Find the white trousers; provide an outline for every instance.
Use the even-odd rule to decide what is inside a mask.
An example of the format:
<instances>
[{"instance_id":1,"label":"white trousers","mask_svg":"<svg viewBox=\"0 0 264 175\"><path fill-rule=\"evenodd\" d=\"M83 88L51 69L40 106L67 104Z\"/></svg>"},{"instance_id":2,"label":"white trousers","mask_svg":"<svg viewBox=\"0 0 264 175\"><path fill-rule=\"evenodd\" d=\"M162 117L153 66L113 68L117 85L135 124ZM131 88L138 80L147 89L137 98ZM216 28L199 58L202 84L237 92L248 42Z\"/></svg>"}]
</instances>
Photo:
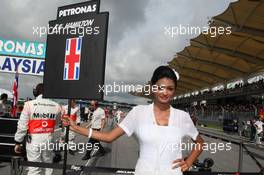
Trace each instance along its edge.
<instances>
[{"instance_id":1,"label":"white trousers","mask_svg":"<svg viewBox=\"0 0 264 175\"><path fill-rule=\"evenodd\" d=\"M39 142L35 141L26 144L27 157L28 161L37 162L39 162L52 163L53 157L52 150L49 150L47 144L49 142L51 142L51 140L50 140L46 142ZM35 167L29 167L28 170L28 175L41 175L42 169L43 168ZM45 171L45 175L51 175L53 171L53 169L50 169L46 168ZM33 137L32 141L34 139Z\"/></svg>"},{"instance_id":2,"label":"white trousers","mask_svg":"<svg viewBox=\"0 0 264 175\"><path fill-rule=\"evenodd\" d=\"M74 144L75 136L76 136L75 132L74 132L70 130L69 131L69 138L68 143L70 144ZM64 131L64 136L63 134L64 140L65 142L66 130L64 130Z\"/></svg>"},{"instance_id":3,"label":"white trousers","mask_svg":"<svg viewBox=\"0 0 264 175\"><path fill-rule=\"evenodd\" d=\"M262 134L257 134L257 132L255 136L256 144L261 144L261 142Z\"/></svg>"}]
</instances>

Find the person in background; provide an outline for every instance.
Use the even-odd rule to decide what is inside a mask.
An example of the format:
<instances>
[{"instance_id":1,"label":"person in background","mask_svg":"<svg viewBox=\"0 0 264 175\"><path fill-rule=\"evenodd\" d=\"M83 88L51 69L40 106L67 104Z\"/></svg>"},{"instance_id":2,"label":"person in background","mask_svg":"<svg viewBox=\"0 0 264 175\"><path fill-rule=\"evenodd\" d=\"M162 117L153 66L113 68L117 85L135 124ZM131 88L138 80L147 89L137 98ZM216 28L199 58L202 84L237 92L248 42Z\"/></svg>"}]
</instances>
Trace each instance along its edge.
<instances>
[{"instance_id":1,"label":"person in background","mask_svg":"<svg viewBox=\"0 0 264 175\"><path fill-rule=\"evenodd\" d=\"M119 123L121 119L121 117L123 114L123 112L119 109L121 108L118 108L115 114L116 114L116 119L118 124Z\"/></svg>"},{"instance_id":2,"label":"person in background","mask_svg":"<svg viewBox=\"0 0 264 175\"><path fill-rule=\"evenodd\" d=\"M105 121L107 124L110 117L110 110L108 106L107 105L104 109L105 113Z\"/></svg>"},{"instance_id":3,"label":"person in background","mask_svg":"<svg viewBox=\"0 0 264 175\"><path fill-rule=\"evenodd\" d=\"M92 116L92 120L90 124L90 127L94 130L100 132L104 128L105 124L105 111L101 108L98 106L98 102L96 101L91 101L91 105L92 111L94 111ZM90 159L91 155L91 151L97 147L100 155L104 155L105 153L105 151L99 140L98 140L95 138L89 138L88 143L88 144L92 145L92 148L88 150L87 150L85 155L82 159L82 160L86 160Z\"/></svg>"},{"instance_id":4,"label":"person in background","mask_svg":"<svg viewBox=\"0 0 264 175\"><path fill-rule=\"evenodd\" d=\"M256 128L254 124L255 124L256 120L255 119L251 119L253 120L250 120L250 129L251 127L250 132L250 140L254 142L255 142L256 130Z\"/></svg>"},{"instance_id":5,"label":"person in background","mask_svg":"<svg viewBox=\"0 0 264 175\"><path fill-rule=\"evenodd\" d=\"M80 121L83 122L85 121L85 106L81 105L80 106Z\"/></svg>"},{"instance_id":6,"label":"person in background","mask_svg":"<svg viewBox=\"0 0 264 175\"><path fill-rule=\"evenodd\" d=\"M258 115L259 118L258 119L254 124L256 128L256 144L261 144L261 142L263 135L263 126L264 122L263 124L264 118L264 111L260 111Z\"/></svg>"},{"instance_id":7,"label":"person in background","mask_svg":"<svg viewBox=\"0 0 264 175\"><path fill-rule=\"evenodd\" d=\"M71 100L71 105L70 103L71 109L71 113L70 118L78 125L80 125L81 120L80 117L80 109L77 104L76 101L77 100ZM68 144L70 145L75 143L74 142L76 135L73 131L69 131L69 140ZM68 105L64 105L66 106L63 106L63 116L67 115L68 111ZM70 154L74 154L74 152L75 150L70 149L69 152ZM64 138L66 134L65 131L67 130L64 130Z\"/></svg>"},{"instance_id":8,"label":"person in background","mask_svg":"<svg viewBox=\"0 0 264 175\"><path fill-rule=\"evenodd\" d=\"M127 113L123 111L121 114L121 120L120 118L121 121L125 118L126 114ZM120 122L119 121L119 123L120 123Z\"/></svg>"},{"instance_id":9,"label":"person in background","mask_svg":"<svg viewBox=\"0 0 264 175\"><path fill-rule=\"evenodd\" d=\"M19 119L17 127L17 131L15 134L15 142L16 142L14 150L17 153L21 153L22 149L22 143L26 136L26 149L27 157L28 161L39 162L52 163L53 156L52 153L53 150L48 149L48 144L52 142L53 134L57 118L60 118L62 110L61 106L57 103L49 99L42 98L43 88L43 83L37 85L35 89L33 89L33 93L36 98L37 99L25 102L24 107ZM38 167L29 167L28 175L38 175L42 174L42 169ZM50 169L46 168L45 171L45 175L51 175L54 169Z\"/></svg>"},{"instance_id":10,"label":"person in background","mask_svg":"<svg viewBox=\"0 0 264 175\"><path fill-rule=\"evenodd\" d=\"M91 112L88 106L85 106L84 113L84 122L87 122L89 118L89 116Z\"/></svg>"},{"instance_id":11,"label":"person in background","mask_svg":"<svg viewBox=\"0 0 264 175\"><path fill-rule=\"evenodd\" d=\"M191 116L191 118L195 126L197 125L197 120L198 120L196 116L195 117L195 113L192 113Z\"/></svg>"},{"instance_id":12,"label":"person in background","mask_svg":"<svg viewBox=\"0 0 264 175\"><path fill-rule=\"evenodd\" d=\"M7 105L6 104L8 97L9 96L5 93L2 93L0 97L0 117L3 117L7 115L8 111Z\"/></svg>"},{"instance_id":13,"label":"person in background","mask_svg":"<svg viewBox=\"0 0 264 175\"><path fill-rule=\"evenodd\" d=\"M93 113L95 109L94 107L90 105L88 108L88 112L87 110L88 114L88 121L91 121L92 119Z\"/></svg>"}]
</instances>

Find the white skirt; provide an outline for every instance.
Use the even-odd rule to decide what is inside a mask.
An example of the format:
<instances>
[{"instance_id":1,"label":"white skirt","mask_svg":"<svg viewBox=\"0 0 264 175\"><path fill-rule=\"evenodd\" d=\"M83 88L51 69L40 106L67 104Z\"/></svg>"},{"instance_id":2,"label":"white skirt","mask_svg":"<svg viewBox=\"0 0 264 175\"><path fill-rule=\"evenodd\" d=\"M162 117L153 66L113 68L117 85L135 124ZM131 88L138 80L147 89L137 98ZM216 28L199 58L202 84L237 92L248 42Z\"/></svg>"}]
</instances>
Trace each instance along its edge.
<instances>
[{"instance_id":1,"label":"white skirt","mask_svg":"<svg viewBox=\"0 0 264 175\"><path fill-rule=\"evenodd\" d=\"M183 175L183 174L180 168L173 169L169 166L161 165L156 166L152 164L154 162L150 162L140 159L138 159L137 164L135 170L135 175Z\"/></svg>"}]
</instances>

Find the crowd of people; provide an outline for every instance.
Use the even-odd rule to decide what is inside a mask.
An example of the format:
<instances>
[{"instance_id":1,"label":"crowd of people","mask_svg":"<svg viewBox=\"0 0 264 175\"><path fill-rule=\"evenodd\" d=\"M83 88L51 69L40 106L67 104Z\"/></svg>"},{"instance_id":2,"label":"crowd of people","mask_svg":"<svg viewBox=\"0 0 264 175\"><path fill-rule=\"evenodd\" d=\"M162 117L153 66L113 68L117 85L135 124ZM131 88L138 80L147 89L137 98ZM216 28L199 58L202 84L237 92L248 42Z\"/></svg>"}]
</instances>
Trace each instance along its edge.
<instances>
[{"instance_id":1,"label":"crowd of people","mask_svg":"<svg viewBox=\"0 0 264 175\"><path fill-rule=\"evenodd\" d=\"M264 119L263 114L258 117L260 118L254 119L256 118L247 121L243 121L242 123L242 127L241 134L242 136L249 137L251 141L256 143L257 144L263 144L264 142L264 133L263 135L264 129Z\"/></svg>"},{"instance_id":2,"label":"crowd of people","mask_svg":"<svg viewBox=\"0 0 264 175\"><path fill-rule=\"evenodd\" d=\"M264 111L262 105L258 103L253 105L249 103L240 104L236 104L225 104L221 105L213 104L205 105L205 104L198 107L191 107L185 110L189 111L191 114L195 114L199 122L214 122L220 124L223 128L226 123L232 124L238 128L235 132L239 133L243 136L250 138L251 141L257 144L263 144L264 142L263 131L264 133ZM229 122L225 122L225 120L229 120Z\"/></svg>"},{"instance_id":3,"label":"crowd of people","mask_svg":"<svg viewBox=\"0 0 264 175\"><path fill-rule=\"evenodd\" d=\"M233 88L224 88L217 90L213 91L215 90L210 89L207 91L199 92L196 94L190 94L190 96L187 96L176 100L190 99L197 98L204 98L214 96L219 96L217 97L224 96L225 96L236 93L241 93L264 88L264 79L261 79L261 80L251 83L245 83L247 84L240 83L236 84Z\"/></svg>"},{"instance_id":4,"label":"crowd of people","mask_svg":"<svg viewBox=\"0 0 264 175\"><path fill-rule=\"evenodd\" d=\"M213 112L216 113L223 113L221 114L228 113L246 113L250 113L250 115L253 115L255 114L257 109L260 107L257 107L261 105L257 104L252 104L248 103L244 104L224 103L226 104L213 104L201 105L201 107L197 107L197 110L202 111L203 109L204 113L205 113L209 114ZM200 113L202 113L201 111ZM249 116L251 117L253 116Z\"/></svg>"}]
</instances>

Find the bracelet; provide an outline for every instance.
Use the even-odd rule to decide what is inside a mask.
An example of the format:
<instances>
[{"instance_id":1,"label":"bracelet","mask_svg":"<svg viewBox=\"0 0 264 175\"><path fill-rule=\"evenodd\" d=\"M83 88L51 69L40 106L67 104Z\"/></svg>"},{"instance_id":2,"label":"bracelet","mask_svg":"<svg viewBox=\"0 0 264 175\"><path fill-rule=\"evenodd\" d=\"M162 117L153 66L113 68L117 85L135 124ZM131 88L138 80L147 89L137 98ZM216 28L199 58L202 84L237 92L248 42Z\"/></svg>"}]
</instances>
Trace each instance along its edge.
<instances>
[{"instance_id":1,"label":"bracelet","mask_svg":"<svg viewBox=\"0 0 264 175\"><path fill-rule=\"evenodd\" d=\"M89 128L89 131L88 138L91 138L93 130L91 129L93 128Z\"/></svg>"}]
</instances>

